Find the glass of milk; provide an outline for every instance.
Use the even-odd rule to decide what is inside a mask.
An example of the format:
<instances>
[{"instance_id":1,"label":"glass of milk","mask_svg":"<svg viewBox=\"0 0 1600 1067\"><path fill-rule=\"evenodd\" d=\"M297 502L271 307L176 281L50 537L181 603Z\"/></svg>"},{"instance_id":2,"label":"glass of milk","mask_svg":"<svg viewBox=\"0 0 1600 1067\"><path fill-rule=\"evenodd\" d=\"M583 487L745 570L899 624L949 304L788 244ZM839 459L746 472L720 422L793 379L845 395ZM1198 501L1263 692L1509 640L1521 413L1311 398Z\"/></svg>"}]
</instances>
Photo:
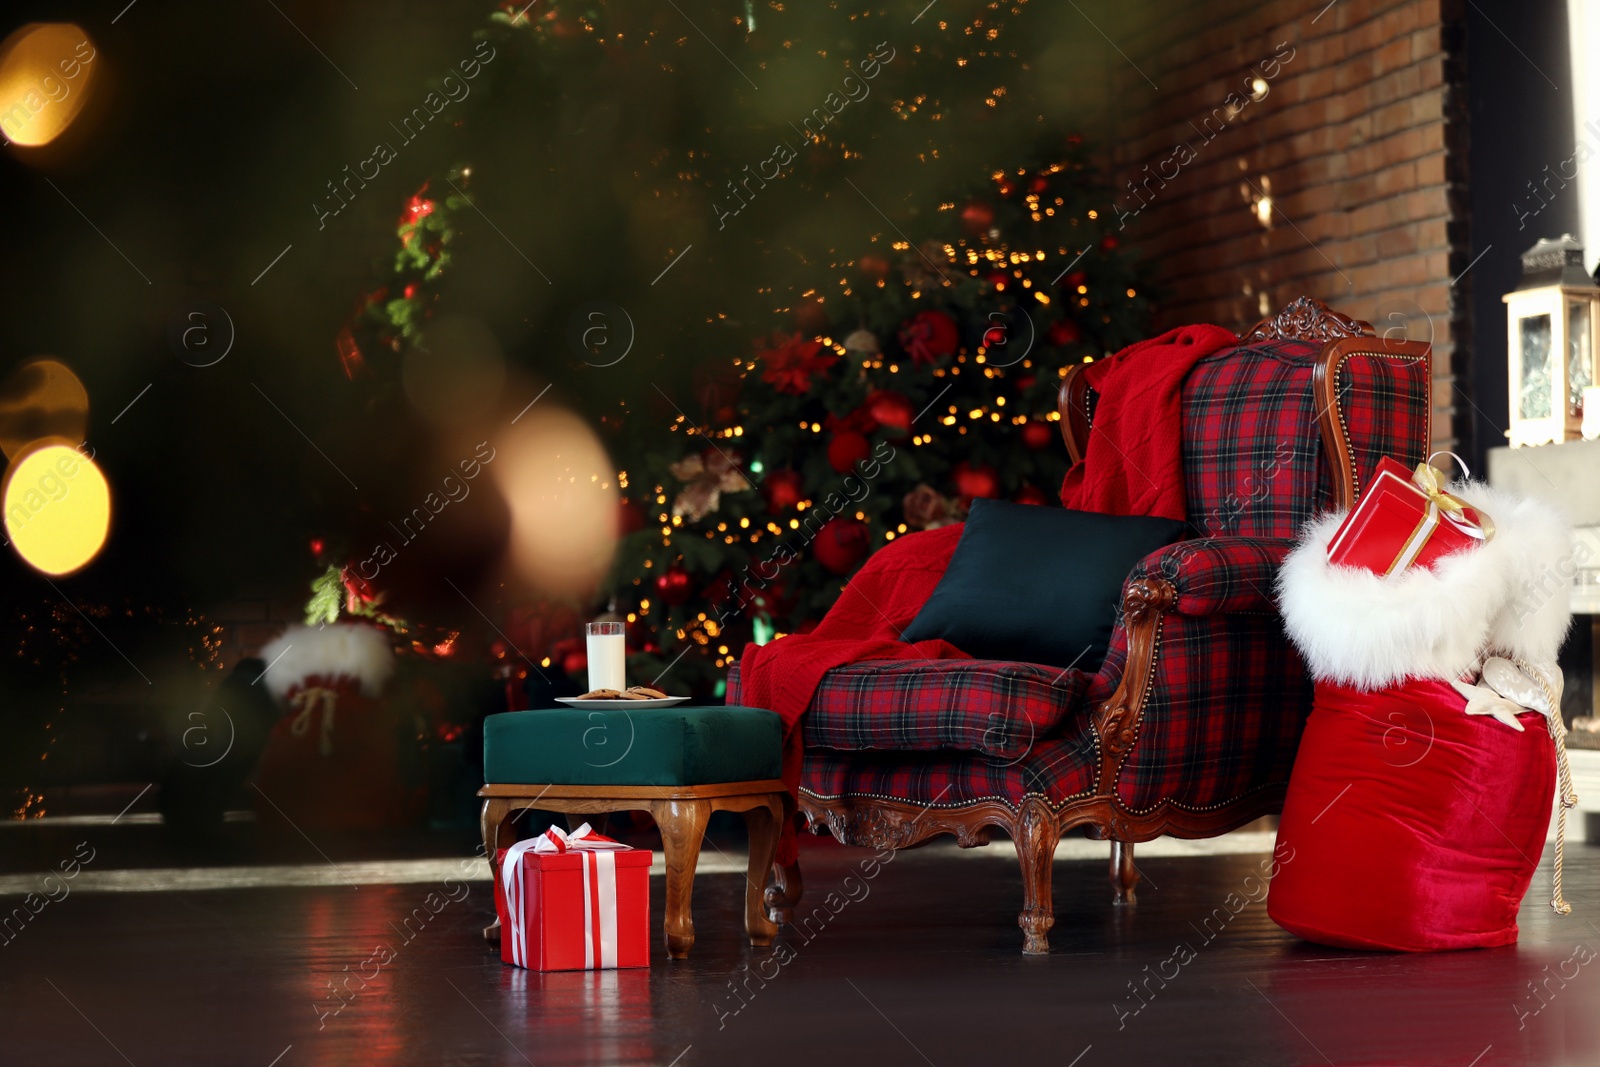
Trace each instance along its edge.
<instances>
[{"instance_id":1,"label":"glass of milk","mask_svg":"<svg viewBox=\"0 0 1600 1067\"><path fill-rule=\"evenodd\" d=\"M588 682L590 690L603 689L626 690L625 669L625 645L624 624L619 621L586 623Z\"/></svg>"}]
</instances>

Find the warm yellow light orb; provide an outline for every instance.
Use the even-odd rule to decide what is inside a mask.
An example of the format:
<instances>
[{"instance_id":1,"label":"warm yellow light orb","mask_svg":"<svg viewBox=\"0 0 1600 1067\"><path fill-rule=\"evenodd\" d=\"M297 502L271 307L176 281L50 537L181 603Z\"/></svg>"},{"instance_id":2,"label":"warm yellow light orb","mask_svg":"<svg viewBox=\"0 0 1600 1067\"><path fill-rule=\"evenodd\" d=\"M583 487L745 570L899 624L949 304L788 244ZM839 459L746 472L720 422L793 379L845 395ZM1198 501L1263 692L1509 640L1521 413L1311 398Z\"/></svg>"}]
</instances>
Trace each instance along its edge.
<instances>
[{"instance_id":1,"label":"warm yellow light orb","mask_svg":"<svg viewBox=\"0 0 1600 1067\"><path fill-rule=\"evenodd\" d=\"M510 562L537 589L552 596L573 597L591 596L611 564L616 544L619 495L612 480L616 469L593 430L578 416L549 404L536 406L493 442L499 455L492 470L511 515Z\"/></svg>"},{"instance_id":2,"label":"warm yellow light orb","mask_svg":"<svg viewBox=\"0 0 1600 1067\"><path fill-rule=\"evenodd\" d=\"M24 146L38 146L50 143L70 126L85 105L98 61L97 49L82 28L69 23L33 23L24 25L0 43L0 131L9 142Z\"/></svg>"},{"instance_id":3,"label":"warm yellow light orb","mask_svg":"<svg viewBox=\"0 0 1600 1067\"><path fill-rule=\"evenodd\" d=\"M4 527L13 546L26 562L48 575L64 575L83 567L98 553L106 540L110 515L109 484L90 458L66 443L46 443L15 459L6 473L3 492Z\"/></svg>"},{"instance_id":4,"label":"warm yellow light orb","mask_svg":"<svg viewBox=\"0 0 1600 1067\"><path fill-rule=\"evenodd\" d=\"M83 444L87 430L89 403L87 391L72 370L58 360L45 358L22 363L0 382L0 448L8 458L16 458L33 442L46 438L59 438L71 445Z\"/></svg>"}]
</instances>

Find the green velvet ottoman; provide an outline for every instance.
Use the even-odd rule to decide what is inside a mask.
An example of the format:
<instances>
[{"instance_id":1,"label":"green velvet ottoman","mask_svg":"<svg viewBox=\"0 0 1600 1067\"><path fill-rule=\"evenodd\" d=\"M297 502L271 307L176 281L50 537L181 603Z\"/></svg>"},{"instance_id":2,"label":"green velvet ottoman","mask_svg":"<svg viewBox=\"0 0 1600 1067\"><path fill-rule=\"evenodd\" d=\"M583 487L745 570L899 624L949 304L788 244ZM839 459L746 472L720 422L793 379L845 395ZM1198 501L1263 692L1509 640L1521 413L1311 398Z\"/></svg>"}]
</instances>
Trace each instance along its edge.
<instances>
[{"instance_id":1,"label":"green velvet ottoman","mask_svg":"<svg viewBox=\"0 0 1600 1067\"><path fill-rule=\"evenodd\" d=\"M783 819L793 811L793 802L781 782L782 726L776 713L747 707L677 707L660 709L587 710L574 708L496 714L485 719L485 781L481 822L485 846L495 878L494 856L514 843L512 820L517 813L534 808L574 815L640 810L650 813L662 835L666 869L665 939L670 957L685 958L695 940L689 900L705 826L713 810L744 812L750 837L745 924L752 945L768 946L778 930L765 908L764 894ZM499 941L499 921L485 930L486 940ZM784 893L782 913L794 902Z\"/></svg>"}]
</instances>

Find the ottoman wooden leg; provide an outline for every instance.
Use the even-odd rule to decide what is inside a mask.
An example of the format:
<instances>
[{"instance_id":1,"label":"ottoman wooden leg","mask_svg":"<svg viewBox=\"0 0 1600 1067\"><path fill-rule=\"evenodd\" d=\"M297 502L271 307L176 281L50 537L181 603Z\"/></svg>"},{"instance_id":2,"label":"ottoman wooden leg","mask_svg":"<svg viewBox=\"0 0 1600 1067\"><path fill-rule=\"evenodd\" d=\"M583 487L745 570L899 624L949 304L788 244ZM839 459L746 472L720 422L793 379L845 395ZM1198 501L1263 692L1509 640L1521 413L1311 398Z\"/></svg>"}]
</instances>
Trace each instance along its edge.
<instances>
[{"instance_id":1,"label":"ottoman wooden leg","mask_svg":"<svg viewBox=\"0 0 1600 1067\"><path fill-rule=\"evenodd\" d=\"M763 806L752 808L745 813L749 840L745 917L746 930L752 945L762 948L770 945L777 932L777 925L766 915L765 898L767 881L771 875L783 813L782 803L774 796Z\"/></svg>"},{"instance_id":2,"label":"ottoman wooden leg","mask_svg":"<svg viewBox=\"0 0 1600 1067\"><path fill-rule=\"evenodd\" d=\"M480 816L480 826L492 879L499 877L494 857L498 849L507 848L514 844L513 835L509 824L515 799L492 797L484 800ZM494 922L484 929L483 934L486 941L498 942L500 937L500 923L497 915ZM491 885L491 899L494 890Z\"/></svg>"},{"instance_id":3,"label":"ottoman wooden leg","mask_svg":"<svg viewBox=\"0 0 1600 1067\"><path fill-rule=\"evenodd\" d=\"M666 872L666 903L664 927L669 956L678 959L686 958L694 942L691 902L694 877L704 832L712 806L710 800L672 799L652 802L651 813L663 838Z\"/></svg>"}]
</instances>

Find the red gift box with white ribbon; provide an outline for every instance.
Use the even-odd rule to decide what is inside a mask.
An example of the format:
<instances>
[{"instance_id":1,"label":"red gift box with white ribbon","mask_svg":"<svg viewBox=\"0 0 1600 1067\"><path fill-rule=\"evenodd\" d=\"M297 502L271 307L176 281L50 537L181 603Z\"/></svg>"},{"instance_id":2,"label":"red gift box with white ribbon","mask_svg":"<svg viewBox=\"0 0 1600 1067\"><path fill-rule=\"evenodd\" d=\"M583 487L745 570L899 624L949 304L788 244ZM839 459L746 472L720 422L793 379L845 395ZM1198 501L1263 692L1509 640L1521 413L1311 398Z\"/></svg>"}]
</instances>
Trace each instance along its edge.
<instances>
[{"instance_id":1,"label":"red gift box with white ribbon","mask_svg":"<svg viewBox=\"0 0 1600 1067\"><path fill-rule=\"evenodd\" d=\"M1328 559L1335 564L1360 567L1382 575L1395 574L1412 566L1429 566L1444 556L1479 546L1493 537L1494 526L1488 517L1442 489L1437 471L1424 462L1411 472L1393 459L1382 457L1369 486L1329 542Z\"/></svg>"},{"instance_id":2,"label":"red gift box with white ribbon","mask_svg":"<svg viewBox=\"0 0 1600 1067\"><path fill-rule=\"evenodd\" d=\"M539 971L588 970L649 966L649 872L653 853L635 849L598 834L586 823L568 835L557 827L498 852L499 874L495 884L496 908L501 924L501 954L504 963Z\"/></svg>"}]
</instances>

